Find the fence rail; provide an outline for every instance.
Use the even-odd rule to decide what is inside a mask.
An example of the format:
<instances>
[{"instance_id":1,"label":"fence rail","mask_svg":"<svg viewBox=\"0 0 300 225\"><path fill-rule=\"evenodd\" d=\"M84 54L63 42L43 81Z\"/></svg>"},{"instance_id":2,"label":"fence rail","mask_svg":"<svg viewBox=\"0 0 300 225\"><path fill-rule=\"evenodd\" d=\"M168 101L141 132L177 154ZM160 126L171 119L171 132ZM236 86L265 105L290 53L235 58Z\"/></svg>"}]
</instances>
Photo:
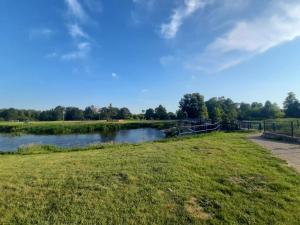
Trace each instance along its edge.
<instances>
[{"instance_id":1,"label":"fence rail","mask_svg":"<svg viewBox=\"0 0 300 225\"><path fill-rule=\"evenodd\" d=\"M281 134L293 137L300 137L300 121L298 120L294 120L290 121L264 121L263 125L264 129L265 132L269 132L279 134Z\"/></svg>"},{"instance_id":2,"label":"fence rail","mask_svg":"<svg viewBox=\"0 0 300 225\"><path fill-rule=\"evenodd\" d=\"M175 127L169 129L163 130L166 134L168 136L181 136L193 134L206 133L220 130L221 128L221 122L216 122L218 123L206 123L197 125L192 123L191 123L187 125L187 123L179 124Z\"/></svg>"},{"instance_id":3,"label":"fence rail","mask_svg":"<svg viewBox=\"0 0 300 225\"><path fill-rule=\"evenodd\" d=\"M190 121L182 121L174 127L163 131L169 136L180 136L193 134L206 133L221 130L229 131L240 130L257 130L277 134L286 135L292 137L300 137L300 120L268 120L264 121L234 121L229 123L219 122L216 123L206 122L202 124L198 124Z\"/></svg>"}]
</instances>

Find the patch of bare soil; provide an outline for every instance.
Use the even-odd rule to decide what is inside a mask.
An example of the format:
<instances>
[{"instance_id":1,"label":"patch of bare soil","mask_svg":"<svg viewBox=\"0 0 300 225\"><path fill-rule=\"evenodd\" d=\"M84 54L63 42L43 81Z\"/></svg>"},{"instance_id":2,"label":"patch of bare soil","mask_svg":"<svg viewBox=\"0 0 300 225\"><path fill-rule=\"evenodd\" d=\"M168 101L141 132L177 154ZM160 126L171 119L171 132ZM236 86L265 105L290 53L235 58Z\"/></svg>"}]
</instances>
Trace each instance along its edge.
<instances>
[{"instance_id":1,"label":"patch of bare soil","mask_svg":"<svg viewBox=\"0 0 300 225\"><path fill-rule=\"evenodd\" d=\"M198 205L197 199L194 197L193 197L188 201L186 202L185 207L186 210L191 217L196 219L203 220L207 220L211 218L211 215L209 213L205 212L203 208L202 207Z\"/></svg>"}]
</instances>

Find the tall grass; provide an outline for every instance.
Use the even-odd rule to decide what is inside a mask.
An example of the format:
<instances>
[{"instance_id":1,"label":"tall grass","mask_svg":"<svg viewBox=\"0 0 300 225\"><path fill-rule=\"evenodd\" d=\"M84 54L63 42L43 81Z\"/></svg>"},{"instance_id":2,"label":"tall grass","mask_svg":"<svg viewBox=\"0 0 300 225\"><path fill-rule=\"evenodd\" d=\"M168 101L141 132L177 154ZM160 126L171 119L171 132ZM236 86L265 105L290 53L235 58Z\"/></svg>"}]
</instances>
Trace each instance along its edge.
<instances>
[{"instance_id":1,"label":"tall grass","mask_svg":"<svg viewBox=\"0 0 300 225\"><path fill-rule=\"evenodd\" d=\"M175 125L174 121L128 121L123 122L52 122L54 123L49 122L19 123L12 122L12 123L7 122L3 123L0 123L0 133L19 133L42 134L60 134L83 133L88 133L99 132L114 131L124 129L150 128L162 129L171 127Z\"/></svg>"}]
</instances>

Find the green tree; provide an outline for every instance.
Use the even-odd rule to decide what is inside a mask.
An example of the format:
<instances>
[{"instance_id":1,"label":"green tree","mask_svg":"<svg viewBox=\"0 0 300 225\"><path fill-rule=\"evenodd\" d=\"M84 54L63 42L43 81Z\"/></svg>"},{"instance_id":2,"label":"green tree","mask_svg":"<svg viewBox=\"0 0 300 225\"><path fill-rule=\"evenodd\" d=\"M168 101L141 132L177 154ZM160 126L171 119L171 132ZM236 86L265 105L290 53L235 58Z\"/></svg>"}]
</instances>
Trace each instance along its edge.
<instances>
[{"instance_id":1,"label":"green tree","mask_svg":"<svg viewBox=\"0 0 300 225\"><path fill-rule=\"evenodd\" d=\"M93 120L98 119L99 115L98 117L98 111L96 107L92 105L93 106L89 106L85 108L84 113L84 118L87 120Z\"/></svg>"},{"instance_id":2,"label":"green tree","mask_svg":"<svg viewBox=\"0 0 300 225\"><path fill-rule=\"evenodd\" d=\"M174 112L169 112L168 114L168 118L171 120L176 120L177 118L176 114L172 113Z\"/></svg>"},{"instance_id":3,"label":"green tree","mask_svg":"<svg viewBox=\"0 0 300 225\"><path fill-rule=\"evenodd\" d=\"M79 120L83 120L84 118L83 111L76 107L67 107L66 110L65 115L65 119L69 121Z\"/></svg>"},{"instance_id":4,"label":"green tree","mask_svg":"<svg viewBox=\"0 0 300 225\"><path fill-rule=\"evenodd\" d=\"M299 101L296 97L296 96L293 92L289 92L287 97L286 98L284 102L284 108L285 116L288 117L294 117L292 118L300 117L300 105Z\"/></svg>"},{"instance_id":5,"label":"green tree","mask_svg":"<svg viewBox=\"0 0 300 225\"><path fill-rule=\"evenodd\" d=\"M146 110L145 113L145 119L147 120L151 120L155 119L155 113L153 109L151 108L150 108Z\"/></svg>"},{"instance_id":6,"label":"green tree","mask_svg":"<svg viewBox=\"0 0 300 225\"><path fill-rule=\"evenodd\" d=\"M220 105L222 109L222 121L226 123L232 122L238 119L238 105L235 103L229 98L225 99L226 98L222 97L218 99Z\"/></svg>"},{"instance_id":7,"label":"green tree","mask_svg":"<svg viewBox=\"0 0 300 225\"><path fill-rule=\"evenodd\" d=\"M265 119L273 119L278 118L283 116L283 114L280 108L274 103L273 105L270 101L266 101L266 102L263 108L262 109L261 114L264 120Z\"/></svg>"},{"instance_id":8,"label":"green tree","mask_svg":"<svg viewBox=\"0 0 300 225\"><path fill-rule=\"evenodd\" d=\"M216 99L215 97L210 99L206 102L206 106L208 111L209 118L214 122L221 121L222 117L222 108L217 98Z\"/></svg>"},{"instance_id":9,"label":"green tree","mask_svg":"<svg viewBox=\"0 0 300 225\"><path fill-rule=\"evenodd\" d=\"M132 115L129 109L124 107L125 108L121 108L118 113L118 118L121 119L130 119Z\"/></svg>"},{"instance_id":10,"label":"green tree","mask_svg":"<svg viewBox=\"0 0 300 225\"><path fill-rule=\"evenodd\" d=\"M208 118L208 114L206 106L204 101L204 97L198 93L193 93L191 94L187 94L183 96L179 103L179 107L182 112L187 114L187 117L191 119L201 119L203 120Z\"/></svg>"},{"instance_id":11,"label":"green tree","mask_svg":"<svg viewBox=\"0 0 300 225\"><path fill-rule=\"evenodd\" d=\"M184 112L181 110L177 110L176 115L178 120L188 119L186 118L188 117L186 112Z\"/></svg>"},{"instance_id":12,"label":"green tree","mask_svg":"<svg viewBox=\"0 0 300 225\"><path fill-rule=\"evenodd\" d=\"M160 120L164 120L168 119L168 114L166 108L161 105L159 105L155 110L155 118Z\"/></svg>"}]
</instances>

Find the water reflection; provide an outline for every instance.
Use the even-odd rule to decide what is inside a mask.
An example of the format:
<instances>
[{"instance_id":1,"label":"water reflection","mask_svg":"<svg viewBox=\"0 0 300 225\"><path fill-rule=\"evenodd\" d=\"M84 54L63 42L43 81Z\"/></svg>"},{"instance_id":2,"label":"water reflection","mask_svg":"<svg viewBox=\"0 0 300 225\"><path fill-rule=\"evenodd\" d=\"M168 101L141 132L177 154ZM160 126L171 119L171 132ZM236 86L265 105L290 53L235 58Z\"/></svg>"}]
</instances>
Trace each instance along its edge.
<instances>
[{"instance_id":1,"label":"water reflection","mask_svg":"<svg viewBox=\"0 0 300 225\"><path fill-rule=\"evenodd\" d=\"M99 134L83 134L61 135L26 135L16 136L0 134L0 151L4 152L7 151L15 151L19 146L31 144L44 144L42 145L50 144L65 147L86 146L92 144L103 143L107 142L126 143L135 143L151 141L163 139L165 136L163 132L159 130L150 128L143 128L145 129L122 130L116 131L112 131Z\"/></svg>"}]
</instances>

